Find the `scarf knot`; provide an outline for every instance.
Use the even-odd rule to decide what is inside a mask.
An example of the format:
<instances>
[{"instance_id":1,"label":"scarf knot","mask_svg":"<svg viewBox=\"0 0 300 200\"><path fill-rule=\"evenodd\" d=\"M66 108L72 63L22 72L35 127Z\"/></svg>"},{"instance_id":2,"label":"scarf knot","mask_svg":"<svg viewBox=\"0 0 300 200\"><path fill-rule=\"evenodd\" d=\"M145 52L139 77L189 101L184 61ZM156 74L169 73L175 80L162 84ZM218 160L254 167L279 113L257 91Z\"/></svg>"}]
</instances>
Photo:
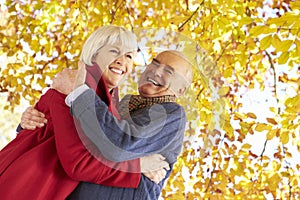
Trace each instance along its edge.
<instances>
[{"instance_id":1,"label":"scarf knot","mask_svg":"<svg viewBox=\"0 0 300 200\"><path fill-rule=\"evenodd\" d=\"M125 118L129 116L132 113L137 110L144 109L142 108L150 107L155 104L158 104L168 102L174 102L176 101L176 97L172 95L168 95L157 97L144 97L140 95L126 95L121 101L119 105L119 113L121 117L121 118Z\"/></svg>"}]
</instances>

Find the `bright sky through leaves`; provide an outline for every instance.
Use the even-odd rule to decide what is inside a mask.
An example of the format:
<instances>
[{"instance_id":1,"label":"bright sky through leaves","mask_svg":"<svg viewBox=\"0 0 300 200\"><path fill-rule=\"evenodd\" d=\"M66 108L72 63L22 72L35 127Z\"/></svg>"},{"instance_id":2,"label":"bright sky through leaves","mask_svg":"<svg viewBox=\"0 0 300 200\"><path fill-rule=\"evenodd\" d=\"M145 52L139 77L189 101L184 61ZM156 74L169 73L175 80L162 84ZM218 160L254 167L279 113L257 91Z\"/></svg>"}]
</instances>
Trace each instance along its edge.
<instances>
[{"instance_id":1,"label":"bright sky through leaves","mask_svg":"<svg viewBox=\"0 0 300 200\"><path fill-rule=\"evenodd\" d=\"M266 199L300 199L300 165L299 161L300 149L300 68L300 2L291 0L255 1L217 0L193 1L188 0L152 1L148 0L114 1L96 1L92 0L74 1L67 0L53 1L33 0L30 5L23 1L1 1L0 18L0 56L8 56L9 63L0 62L0 92L6 96L8 100L0 102L7 109L12 110L25 100L33 104L42 95L40 89L46 87L45 81L50 81L54 74L66 67L76 67L81 46L90 33L96 28L105 24L121 25L138 32L142 29L159 30L170 30L183 35L198 44L205 52L188 47L184 49L191 58L195 54L202 57L201 72L195 74L192 88L185 99L178 100L186 107L188 120L186 135L183 151L161 196L165 199ZM122 94L135 92L136 86L137 74L133 74L128 81L121 89ZM2 129L1 138L12 140L8 135L11 129ZM157 47L157 42L145 39L144 45ZM2 113L3 124L8 123L8 114ZM173 40L171 45L180 47L180 41ZM148 55L154 55L153 49L148 49ZM24 50L27 44L31 51ZM158 42L171 42L167 39ZM151 31L148 35L151 39Z\"/></svg>"}]
</instances>

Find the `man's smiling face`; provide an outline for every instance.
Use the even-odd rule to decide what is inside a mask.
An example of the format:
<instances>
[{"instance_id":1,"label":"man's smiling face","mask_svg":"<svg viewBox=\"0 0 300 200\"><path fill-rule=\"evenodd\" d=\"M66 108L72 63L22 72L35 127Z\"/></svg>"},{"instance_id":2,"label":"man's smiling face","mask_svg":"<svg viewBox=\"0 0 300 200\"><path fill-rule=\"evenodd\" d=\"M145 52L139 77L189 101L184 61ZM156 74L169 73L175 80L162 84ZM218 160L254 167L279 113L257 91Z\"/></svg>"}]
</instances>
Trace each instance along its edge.
<instances>
[{"instance_id":1,"label":"man's smiling face","mask_svg":"<svg viewBox=\"0 0 300 200\"><path fill-rule=\"evenodd\" d=\"M186 77L186 72L190 66L188 62L181 57L169 51L166 51L161 53L147 66L145 70L141 75L139 82L139 92L142 96L147 97L155 97L167 95L173 95L180 96L185 92L186 86L187 81L185 75Z\"/></svg>"}]
</instances>

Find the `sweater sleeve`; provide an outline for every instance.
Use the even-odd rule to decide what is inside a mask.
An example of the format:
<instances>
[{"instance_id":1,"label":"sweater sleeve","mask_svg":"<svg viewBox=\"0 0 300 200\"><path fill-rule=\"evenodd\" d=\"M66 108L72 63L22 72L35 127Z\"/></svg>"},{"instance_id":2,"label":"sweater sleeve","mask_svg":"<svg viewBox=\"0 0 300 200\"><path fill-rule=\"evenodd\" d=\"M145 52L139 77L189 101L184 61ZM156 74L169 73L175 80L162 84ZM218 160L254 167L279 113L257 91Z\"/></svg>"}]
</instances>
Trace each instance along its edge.
<instances>
[{"instance_id":1,"label":"sweater sleeve","mask_svg":"<svg viewBox=\"0 0 300 200\"><path fill-rule=\"evenodd\" d=\"M73 179L80 181L90 182L103 185L109 186L131 188L136 188L139 184L141 173L133 173L140 171L139 160L133 160L128 162L116 163L109 162L104 159L98 160L85 148L80 139L74 124L74 120L70 113L70 109L66 106L64 100L66 96L54 90L52 91L54 94L50 107L50 112L53 123L56 147L59 159L66 173Z\"/></svg>"},{"instance_id":2,"label":"sweater sleeve","mask_svg":"<svg viewBox=\"0 0 300 200\"><path fill-rule=\"evenodd\" d=\"M21 127L21 123L20 125L19 123L16 129L17 134L22 130L24 129Z\"/></svg>"},{"instance_id":3,"label":"sweater sleeve","mask_svg":"<svg viewBox=\"0 0 300 200\"><path fill-rule=\"evenodd\" d=\"M84 134L92 141L103 156L110 160L117 162L138 158L155 153L159 153L164 155L169 163L175 162L180 150L183 138L186 119L184 109L176 103L157 104L149 109L142 109L132 115L130 119L124 120L118 120L109 112L105 103L95 94L93 90L87 90L77 98L76 98L71 107L71 112L79 122Z\"/></svg>"}]
</instances>

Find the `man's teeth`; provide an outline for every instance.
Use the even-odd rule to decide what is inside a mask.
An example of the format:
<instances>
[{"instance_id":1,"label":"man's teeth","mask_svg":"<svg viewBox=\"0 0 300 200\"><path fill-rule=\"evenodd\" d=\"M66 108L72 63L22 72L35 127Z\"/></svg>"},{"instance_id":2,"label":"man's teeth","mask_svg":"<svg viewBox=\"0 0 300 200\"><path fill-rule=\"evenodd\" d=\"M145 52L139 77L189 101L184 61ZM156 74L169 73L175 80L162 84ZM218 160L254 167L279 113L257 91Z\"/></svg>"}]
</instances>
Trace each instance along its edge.
<instances>
[{"instance_id":1,"label":"man's teeth","mask_svg":"<svg viewBox=\"0 0 300 200\"><path fill-rule=\"evenodd\" d=\"M160 84L154 80L150 78L148 78L148 81L152 83L156 86L161 86L161 84Z\"/></svg>"},{"instance_id":2,"label":"man's teeth","mask_svg":"<svg viewBox=\"0 0 300 200\"><path fill-rule=\"evenodd\" d=\"M124 74L123 73L123 71L115 68L111 68L110 70L120 75Z\"/></svg>"}]
</instances>

